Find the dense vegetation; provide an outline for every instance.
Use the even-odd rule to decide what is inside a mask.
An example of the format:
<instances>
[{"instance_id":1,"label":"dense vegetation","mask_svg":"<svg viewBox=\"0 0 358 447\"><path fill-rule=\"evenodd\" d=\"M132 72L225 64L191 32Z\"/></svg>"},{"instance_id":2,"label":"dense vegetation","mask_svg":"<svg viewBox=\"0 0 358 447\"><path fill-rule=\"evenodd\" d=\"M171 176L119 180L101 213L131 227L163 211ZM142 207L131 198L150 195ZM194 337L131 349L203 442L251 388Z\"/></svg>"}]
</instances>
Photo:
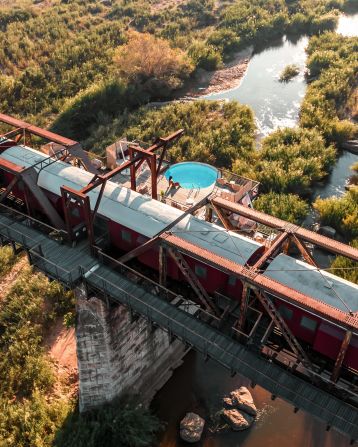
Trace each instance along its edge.
<instances>
[{"instance_id":1,"label":"dense vegetation","mask_svg":"<svg viewBox=\"0 0 358 447\"><path fill-rule=\"evenodd\" d=\"M133 400L122 399L103 406L95 410L90 411L83 415L74 414L70 416L55 439L54 446L59 447L141 447L152 447L156 438L156 434L161 427L159 420L145 408Z\"/></svg>"},{"instance_id":2,"label":"dense vegetation","mask_svg":"<svg viewBox=\"0 0 358 447\"><path fill-rule=\"evenodd\" d=\"M314 203L314 208L318 211L321 224L331 226L337 230L337 231L346 242L350 242L354 247L358 248L358 185L353 184L347 192L341 197L332 197L325 199L318 198ZM338 256L333 262L331 266L334 270L331 272L358 284L358 275L357 262L351 261L344 257ZM351 167L358 173L358 163Z\"/></svg>"},{"instance_id":3,"label":"dense vegetation","mask_svg":"<svg viewBox=\"0 0 358 447\"><path fill-rule=\"evenodd\" d=\"M2 248L1 247L0 256L0 277L8 272L11 268L16 260L16 256L13 253L12 247L6 246Z\"/></svg>"},{"instance_id":4,"label":"dense vegetation","mask_svg":"<svg viewBox=\"0 0 358 447\"><path fill-rule=\"evenodd\" d=\"M29 268L23 270L8 293L1 299L0 308L0 404L2 410L0 414L0 445L25 447L33 446L37 447L50 445L57 427L61 425L70 408L67 400L60 397L48 398L54 386L55 378L52 365L43 348L43 337L50 324L54 321L55 317L63 312L71 302L69 294L64 292L58 284L46 280L42 275L33 273ZM2 256L4 249L1 249L0 256Z\"/></svg>"},{"instance_id":5,"label":"dense vegetation","mask_svg":"<svg viewBox=\"0 0 358 447\"><path fill-rule=\"evenodd\" d=\"M350 190L342 197L335 197L335 196L325 199L317 199L314 204L315 209L319 212L320 218L322 224L331 226L337 230L347 241L358 237L358 188L356 187Z\"/></svg>"},{"instance_id":6,"label":"dense vegetation","mask_svg":"<svg viewBox=\"0 0 358 447\"><path fill-rule=\"evenodd\" d=\"M344 0L262 0L255 2L248 0L229 0L218 7L213 0L189 0L178 3L169 8L162 7L160 1L146 2L142 0L115 0L111 2L72 0L53 0L50 7L45 3L25 1L13 1L10 6L0 6L0 27L2 34L0 45L0 108L23 118L35 120L37 124L49 123L63 108L66 101L100 83L104 89L118 79L117 65L113 57L118 48L128 40L127 28L167 39L171 46L181 48L192 61L193 67L216 68L235 51L248 45L265 42L290 30L316 32L334 27L337 17L337 9L343 8ZM106 108L101 109L96 103L91 103L99 114L106 113ZM120 112L128 105L122 102ZM155 96L160 96L161 88L155 92ZM164 96L169 92L163 90Z\"/></svg>"},{"instance_id":7,"label":"dense vegetation","mask_svg":"<svg viewBox=\"0 0 358 447\"><path fill-rule=\"evenodd\" d=\"M357 262L348 259L342 256L338 256L331 264L331 273L340 276L345 279L354 283L358 284L358 273ZM354 247L358 249L358 238L352 241L351 244Z\"/></svg>"},{"instance_id":8,"label":"dense vegetation","mask_svg":"<svg viewBox=\"0 0 358 447\"><path fill-rule=\"evenodd\" d=\"M186 133L168 153L172 161L193 160L203 161L214 164L220 167L231 167L232 160L239 158L249 158L253 151L255 126L252 112L250 108L234 102L224 104L211 101L197 101L193 102L176 103L157 109L143 108L134 113L121 115L109 125L99 126L87 141L87 145L100 150L120 137L125 135L129 140L138 139L149 143L159 135L166 135L183 127ZM100 145L95 146L98 141Z\"/></svg>"},{"instance_id":9,"label":"dense vegetation","mask_svg":"<svg viewBox=\"0 0 358 447\"><path fill-rule=\"evenodd\" d=\"M300 126L307 128L316 128L323 134L327 142L334 142L339 144L358 135L358 127L345 117L357 117L356 91L357 85L358 61L357 57L358 45L358 39L343 37L334 33L326 33L318 37L311 37L307 50L308 56L307 66L310 78L315 80L308 87L301 109Z\"/></svg>"},{"instance_id":10,"label":"dense vegetation","mask_svg":"<svg viewBox=\"0 0 358 447\"><path fill-rule=\"evenodd\" d=\"M288 82L299 74L299 68L297 65L293 64L286 66L280 75L279 80L281 82Z\"/></svg>"},{"instance_id":11,"label":"dense vegetation","mask_svg":"<svg viewBox=\"0 0 358 447\"><path fill-rule=\"evenodd\" d=\"M143 447L152 445L155 432L160 428L158 420L134 401L124 402L116 402L80 417L76 408L76 402L70 399L65 392L59 392L53 364L45 350L44 340L56 318L63 316L74 306L72 293L64 291L58 283L49 281L41 274L33 272L27 267L21 271L13 285L0 302L0 446L21 447L47 447L51 445L78 447L82 446L91 447L118 445L125 447ZM9 257L7 248L0 248L0 259L3 264ZM61 388L68 386L62 382Z\"/></svg>"},{"instance_id":12,"label":"dense vegetation","mask_svg":"<svg viewBox=\"0 0 358 447\"><path fill-rule=\"evenodd\" d=\"M291 194L283 194L272 192L265 194L261 194L255 201L255 209L294 223L301 223L306 216L309 208L307 202L302 199L297 195Z\"/></svg>"}]
</instances>

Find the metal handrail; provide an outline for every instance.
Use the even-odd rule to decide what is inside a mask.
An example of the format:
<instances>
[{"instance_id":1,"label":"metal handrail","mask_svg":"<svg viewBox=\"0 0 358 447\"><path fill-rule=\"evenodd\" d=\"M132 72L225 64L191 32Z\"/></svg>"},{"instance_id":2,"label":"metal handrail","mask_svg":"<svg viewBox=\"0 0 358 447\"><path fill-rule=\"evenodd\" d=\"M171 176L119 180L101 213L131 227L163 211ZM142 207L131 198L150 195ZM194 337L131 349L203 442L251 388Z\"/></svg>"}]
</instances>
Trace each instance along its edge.
<instances>
[{"instance_id":1,"label":"metal handrail","mask_svg":"<svg viewBox=\"0 0 358 447\"><path fill-rule=\"evenodd\" d=\"M77 269L80 274L79 276L80 278L83 271L79 265L76 269L68 270L51 261L35 251L34 250L38 247L32 247L28 252L31 261L33 256L34 257L43 261L46 268L46 265L51 265L55 270L56 276L53 278L63 281L63 277L69 277L69 282L68 280L66 284L73 285L75 281L73 279L73 272ZM65 275L60 276L59 272L63 272L64 274ZM47 270L47 273L51 274L51 272ZM38 246L41 247L40 243ZM36 265L35 263L32 264Z\"/></svg>"},{"instance_id":2,"label":"metal handrail","mask_svg":"<svg viewBox=\"0 0 358 447\"><path fill-rule=\"evenodd\" d=\"M178 295L173 292L165 287L152 280L146 276L133 269L126 265L120 262L116 259L103 252L101 248L96 247L97 251L97 256L100 261L104 264L104 260L108 261L112 265L120 270L120 273L126 276L130 274L132 278L134 277L140 280L140 283L138 282L139 285L144 285L148 291L156 290L158 294L163 295L167 301L171 301L177 297Z\"/></svg>"},{"instance_id":3,"label":"metal handrail","mask_svg":"<svg viewBox=\"0 0 358 447\"><path fill-rule=\"evenodd\" d=\"M156 313L162 316L165 322L159 324L163 328L172 331L174 325L181 327L182 332L179 336L176 332L177 337L181 338L186 342L188 342L187 334L192 334L197 338L202 340L204 345L204 349L200 349L197 345L197 349L202 351L205 355L208 344L214 345L216 349L221 351L232 358L231 365L237 358L236 356L221 346L203 336L199 333L187 327L182 323L161 311L160 309L156 308L149 303L136 296L131 294L107 279L99 275L95 272L91 272L91 276L97 277L102 282L102 290L108 295L113 296L113 289L117 289L125 299L123 300L124 304L132 308L129 300L133 300L139 302L144 305L145 310L141 311L141 314L148 318L147 319L152 320L151 316ZM302 399L306 400L310 404L320 408L317 403L305 396L298 390L293 390L284 384L275 382L273 383L276 387L280 386L290 392L290 394L298 395ZM318 374L314 372L313 373L319 380L324 382L328 387L333 385L337 389L347 394L349 394L355 399L357 398L356 394L347 389L343 388L327 379L323 378ZM269 362L266 366L266 370L261 370L259 371L250 364L242 359L239 359L243 364L254 372L260 374L271 382L274 380L267 373L270 366ZM344 421L346 423L351 423L333 411L326 407L325 410L332 414L333 418L337 418ZM149 314L150 309L153 313ZM243 349L247 350L242 344ZM209 317L213 317L211 313ZM225 363L224 366L228 367Z\"/></svg>"},{"instance_id":4,"label":"metal handrail","mask_svg":"<svg viewBox=\"0 0 358 447\"><path fill-rule=\"evenodd\" d=\"M68 236L68 232L67 231L62 229L58 229L52 226L37 219L12 208L2 203L0 203L0 212L3 210L8 213L12 215L19 216L23 217L24 218L28 221L32 222L42 228L48 229L50 233L55 232L59 234L61 234L67 237Z\"/></svg>"}]
</instances>

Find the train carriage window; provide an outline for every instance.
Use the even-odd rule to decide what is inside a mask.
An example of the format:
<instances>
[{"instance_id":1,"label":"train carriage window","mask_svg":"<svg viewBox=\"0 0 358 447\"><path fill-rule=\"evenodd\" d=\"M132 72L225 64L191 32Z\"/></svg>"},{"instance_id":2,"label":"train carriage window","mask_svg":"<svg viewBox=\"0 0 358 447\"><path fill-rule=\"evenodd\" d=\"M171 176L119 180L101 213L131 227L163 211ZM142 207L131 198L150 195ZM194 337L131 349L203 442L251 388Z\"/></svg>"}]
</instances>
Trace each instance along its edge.
<instances>
[{"instance_id":1,"label":"train carriage window","mask_svg":"<svg viewBox=\"0 0 358 447\"><path fill-rule=\"evenodd\" d=\"M200 278L201 278L205 279L207 276L207 271L206 267L199 265L196 264L195 267L195 274Z\"/></svg>"},{"instance_id":2,"label":"train carriage window","mask_svg":"<svg viewBox=\"0 0 358 447\"><path fill-rule=\"evenodd\" d=\"M233 286L237 285L236 284L236 277L232 275L230 275L228 281L228 285Z\"/></svg>"},{"instance_id":3,"label":"train carriage window","mask_svg":"<svg viewBox=\"0 0 358 447\"><path fill-rule=\"evenodd\" d=\"M281 305L279 308L279 312L284 319L287 320L291 320L293 316L293 310L289 308L284 305Z\"/></svg>"},{"instance_id":4,"label":"train carriage window","mask_svg":"<svg viewBox=\"0 0 358 447\"><path fill-rule=\"evenodd\" d=\"M121 230L121 234L122 240L127 242L131 242L131 233L129 231L125 230Z\"/></svg>"},{"instance_id":5,"label":"train carriage window","mask_svg":"<svg viewBox=\"0 0 358 447\"><path fill-rule=\"evenodd\" d=\"M302 328L312 331L315 331L317 326L317 322L316 321L305 316L302 316L300 324Z\"/></svg>"},{"instance_id":6,"label":"train carriage window","mask_svg":"<svg viewBox=\"0 0 358 447\"><path fill-rule=\"evenodd\" d=\"M79 208L75 207L71 207L73 208L70 208L70 213L72 217L78 218L80 217L80 213Z\"/></svg>"}]
</instances>

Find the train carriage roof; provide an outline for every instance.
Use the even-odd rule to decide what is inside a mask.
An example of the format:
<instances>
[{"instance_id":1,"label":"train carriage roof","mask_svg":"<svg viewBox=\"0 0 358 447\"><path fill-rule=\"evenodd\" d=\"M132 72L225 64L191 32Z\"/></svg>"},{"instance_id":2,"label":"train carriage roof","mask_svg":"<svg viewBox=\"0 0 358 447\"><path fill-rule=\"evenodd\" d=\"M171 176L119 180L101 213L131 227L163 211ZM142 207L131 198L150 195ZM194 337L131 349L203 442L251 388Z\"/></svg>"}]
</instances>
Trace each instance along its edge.
<instances>
[{"instance_id":1,"label":"train carriage roof","mask_svg":"<svg viewBox=\"0 0 358 447\"><path fill-rule=\"evenodd\" d=\"M271 263L264 273L264 275L302 293L329 305L344 312L351 310L353 312L358 312L358 285L352 283L330 273L326 271L319 270L313 266L284 254L279 254Z\"/></svg>"},{"instance_id":2,"label":"train carriage roof","mask_svg":"<svg viewBox=\"0 0 358 447\"><path fill-rule=\"evenodd\" d=\"M154 236L183 213L182 211L133 191L108 180L98 211L102 215L149 238ZM199 219L189 214L170 230L174 233L178 232L179 237L198 246L243 266L249 259L262 245L246 237L227 231L220 226ZM93 177L92 174L63 162L58 161L40 170L37 185L61 197L60 187L64 185L79 190L90 182ZM20 166L29 167L42 160L47 158L43 153L24 146L14 146L2 152L1 157ZM92 210L94 208L100 187L87 194L90 198Z\"/></svg>"}]
</instances>

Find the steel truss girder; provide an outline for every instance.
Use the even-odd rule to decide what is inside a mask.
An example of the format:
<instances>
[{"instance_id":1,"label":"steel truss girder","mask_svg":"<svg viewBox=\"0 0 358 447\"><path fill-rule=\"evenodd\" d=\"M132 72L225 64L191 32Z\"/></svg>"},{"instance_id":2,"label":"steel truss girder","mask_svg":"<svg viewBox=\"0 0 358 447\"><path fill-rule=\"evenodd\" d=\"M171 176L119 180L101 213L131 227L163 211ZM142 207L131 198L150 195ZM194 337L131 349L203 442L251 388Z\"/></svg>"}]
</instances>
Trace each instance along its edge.
<instances>
[{"instance_id":1,"label":"steel truss girder","mask_svg":"<svg viewBox=\"0 0 358 447\"><path fill-rule=\"evenodd\" d=\"M169 247L168 252L175 262L195 292L199 299L207 310L213 312L217 317L219 314L219 312L204 288L190 267L181 253L177 250L170 248Z\"/></svg>"},{"instance_id":2,"label":"steel truss girder","mask_svg":"<svg viewBox=\"0 0 358 447\"><path fill-rule=\"evenodd\" d=\"M288 222L253 209L245 206L238 203L234 203L219 197L215 197L213 200L213 204L221 209L225 209L262 224L274 229L278 229L293 234L301 240L314 244L326 250L336 254L344 256L358 262L358 250L353 247L301 227L288 223Z\"/></svg>"},{"instance_id":3,"label":"steel truss girder","mask_svg":"<svg viewBox=\"0 0 358 447\"><path fill-rule=\"evenodd\" d=\"M195 204L187 210L181 215L176 219L163 228L161 231L156 234L149 240L140 246L127 253L120 258L119 262L123 263L127 262L135 257L137 257L152 248L160 242L161 237L167 233L176 225L187 216L194 213L198 209L199 209L207 203L209 199L210 194L205 197L196 204Z\"/></svg>"},{"instance_id":4,"label":"steel truss girder","mask_svg":"<svg viewBox=\"0 0 358 447\"><path fill-rule=\"evenodd\" d=\"M258 291L254 289L255 294L263 306L270 317L274 322L281 332L286 341L289 345L292 350L296 355L311 376L313 377L310 373L314 372L313 366L311 362L295 336L294 336L284 320L274 305L272 301L266 294L264 291Z\"/></svg>"}]
</instances>

